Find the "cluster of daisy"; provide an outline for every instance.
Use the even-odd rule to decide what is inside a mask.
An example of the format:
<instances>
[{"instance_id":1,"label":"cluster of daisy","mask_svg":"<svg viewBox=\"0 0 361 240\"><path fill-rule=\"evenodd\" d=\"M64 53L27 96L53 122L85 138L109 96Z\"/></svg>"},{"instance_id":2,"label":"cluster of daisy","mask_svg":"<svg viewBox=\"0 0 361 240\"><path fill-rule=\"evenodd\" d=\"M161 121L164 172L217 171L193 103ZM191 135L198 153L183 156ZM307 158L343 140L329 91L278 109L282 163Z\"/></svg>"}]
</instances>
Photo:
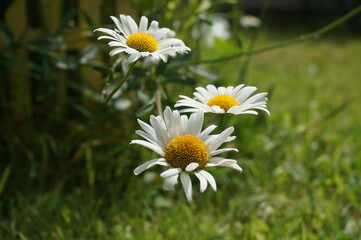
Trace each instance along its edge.
<instances>
[{"instance_id":1,"label":"cluster of daisy","mask_svg":"<svg viewBox=\"0 0 361 240\"><path fill-rule=\"evenodd\" d=\"M149 125L138 118L138 122L142 129L135 132L144 140L133 140L130 144L139 144L157 153L160 157L153 159L142 164L133 171L137 175L153 166L160 165L167 169L159 175L164 179L163 189L168 190L174 190L179 178L183 187L187 200L192 202L192 184L190 175L194 174L200 183L200 191L204 192L209 184L213 190L217 190L215 179L205 168L221 166L232 168L241 172L242 168L238 165L236 160L219 156L220 154L231 151L239 151L235 148L221 148L222 144L233 141L236 137L231 135L235 128L230 127L216 134L212 134L217 126L211 125L203 129L204 113L240 115L238 114L258 114L257 109L270 114L267 108L267 93L260 93L250 96L258 89L254 87L241 85L234 87L216 87L212 85L197 88L193 98L181 95L181 100L177 101L174 108L182 107L179 111L166 107L163 116L151 116ZM177 54L187 53L190 49L179 39L173 38L174 32L167 28L158 28L158 21L152 21L148 29L148 19L143 16L138 26L130 16L120 15L119 19L115 17L111 17L116 26L115 30L100 28L95 30L107 34L98 38L111 40L108 45L115 48L109 52L111 56L122 53L129 54L128 62L134 62L141 58L149 58L166 62L169 57L173 57ZM182 113L191 113L189 117Z\"/></svg>"}]
</instances>

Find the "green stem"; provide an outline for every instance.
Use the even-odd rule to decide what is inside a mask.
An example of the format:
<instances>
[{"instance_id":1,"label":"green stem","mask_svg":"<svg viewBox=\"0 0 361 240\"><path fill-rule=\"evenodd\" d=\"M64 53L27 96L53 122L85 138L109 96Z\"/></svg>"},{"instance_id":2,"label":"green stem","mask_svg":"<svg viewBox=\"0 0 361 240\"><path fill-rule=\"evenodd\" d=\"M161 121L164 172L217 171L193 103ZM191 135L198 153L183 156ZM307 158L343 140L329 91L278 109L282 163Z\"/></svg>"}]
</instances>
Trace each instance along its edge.
<instances>
[{"instance_id":1,"label":"green stem","mask_svg":"<svg viewBox=\"0 0 361 240\"><path fill-rule=\"evenodd\" d=\"M298 37L291 39L283 41L263 47L257 49L242 51L233 55L226 56L221 58L205 60L200 61L188 62L187 64L193 65L194 64L208 64L231 60L243 56L257 54L269 51L275 49L280 48L299 43L304 42L315 39L317 39L322 35L328 32L347 21L361 12L361 5L360 5L348 13L329 24L320 29L308 34L302 35ZM172 67L176 67L175 63Z\"/></svg>"},{"instance_id":2,"label":"green stem","mask_svg":"<svg viewBox=\"0 0 361 240\"><path fill-rule=\"evenodd\" d=\"M159 82L157 78L156 85L157 83L156 96L156 108L159 116L163 116L162 99L162 90L160 82Z\"/></svg>"},{"instance_id":3,"label":"green stem","mask_svg":"<svg viewBox=\"0 0 361 240\"><path fill-rule=\"evenodd\" d=\"M128 71L121 81L118 86L113 89L112 91L107 97L105 101L105 104L107 104L113 96L123 85L128 79L129 78L131 73L133 70L136 63L136 61L132 63L129 68Z\"/></svg>"},{"instance_id":4,"label":"green stem","mask_svg":"<svg viewBox=\"0 0 361 240\"><path fill-rule=\"evenodd\" d=\"M218 131L216 132L221 133L223 130L223 126L224 128L225 122L226 114L220 114L220 116L219 123L217 127L218 127Z\"/></svg>"}]
</instances>

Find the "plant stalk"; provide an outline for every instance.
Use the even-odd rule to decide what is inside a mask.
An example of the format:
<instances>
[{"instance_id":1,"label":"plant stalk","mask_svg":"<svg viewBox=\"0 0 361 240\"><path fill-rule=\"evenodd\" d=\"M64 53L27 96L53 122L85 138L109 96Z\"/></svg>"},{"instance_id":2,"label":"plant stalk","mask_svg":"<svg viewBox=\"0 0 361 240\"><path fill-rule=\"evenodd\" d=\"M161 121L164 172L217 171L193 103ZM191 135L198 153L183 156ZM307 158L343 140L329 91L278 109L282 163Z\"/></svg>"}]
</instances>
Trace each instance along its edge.
<instances>
[{"instance_id":1,"label":"plant stalk","mask_svg":"<svg viewBox=\"0 0 361 240\"><path fill-rule=\"evenodd\" d=\"M105 104L107 104L113 96L123 85L128 79L129 78L131 73L133 70L136 63L136 61L132 63L129 68L128 71L121 81L118 86L113 89L112 91L107 97L105 101Z\"/></svg>"}]
</instances>

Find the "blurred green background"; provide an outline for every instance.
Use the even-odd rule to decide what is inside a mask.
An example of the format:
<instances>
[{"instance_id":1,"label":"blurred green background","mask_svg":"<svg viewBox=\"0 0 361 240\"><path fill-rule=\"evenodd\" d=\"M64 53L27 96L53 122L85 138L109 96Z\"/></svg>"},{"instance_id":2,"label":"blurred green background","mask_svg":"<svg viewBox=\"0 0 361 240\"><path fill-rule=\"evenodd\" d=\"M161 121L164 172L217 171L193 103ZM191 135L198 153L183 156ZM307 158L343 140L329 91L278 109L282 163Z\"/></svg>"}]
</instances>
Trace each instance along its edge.
<instances>
[{"instance_id":1,"label":"blurred green background","mask_svg":"<svg viewBox=\"0 0 361 240\"><path fill-rule=\"evenodd\" d=\"M256 54L248 54L226 61L222 58L243 51L249 51L307 34L321 28L357 7L359 1L268 1L144 0L117 1L113 0L1 0L0 8L0 239L196 239L359 239L361 232L361 160L359 136L361 132L360 92L361 88L361 19L359 15L313 40ZM195 87L213 84L218 86L242 84L257 86L260 92L269 91L270 118L263 114L256 116L241 115L229 118L228 126L236 126L234 145L241 151L230 154L244 170L242 174L228 169L211 169L218 185L218 192L209 189L200 195L198 182L193 178L194 203L188 204L179 185L176 192L164 192L159 174L162 169L155 167L140 176L133 176L133 168L156 156L148 150L128 143L133 139L138 139L134 132L138 128L136 118L148 122L150 114L156 114L155 97L157 89L162 89L163 106L173 106L179 95L191 95ZM121 78L124 73L121 58L109 58L107 42L95 40L99 36L92 31L99 27L114 28L110 17L128 13L138 22L142 15L158 21L161 27L169 27L192 49L191 53L154 66L138 65L119 98L106 105L101 102L102 89ZM258 28L245 28L240 25L239 18L249 14L256 16L263 22ZM208 116L207 125L215 120Z\"/></svg>"}]
</instances>

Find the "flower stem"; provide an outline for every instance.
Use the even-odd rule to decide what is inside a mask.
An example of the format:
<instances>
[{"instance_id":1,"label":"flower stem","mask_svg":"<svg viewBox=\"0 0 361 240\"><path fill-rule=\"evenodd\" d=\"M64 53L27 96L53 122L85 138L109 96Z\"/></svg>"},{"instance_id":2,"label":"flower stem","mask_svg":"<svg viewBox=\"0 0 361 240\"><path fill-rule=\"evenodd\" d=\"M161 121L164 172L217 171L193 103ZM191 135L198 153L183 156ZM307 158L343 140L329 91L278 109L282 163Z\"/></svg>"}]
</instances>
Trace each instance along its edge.
<instances>
[{"instance_id":1,"label":"flower stem","mask_svg":"<svg viewBox=\"0 0 361 240\"><path fill-rule=\"evenodd\" d=\"M107 97L105 101L105 105L106 104L110 101L113 96L123 85L128 79L129 78L131 73L133 70L136 63L136 61L132 63L129 68L128 71L121 81L118 86L115 87Z\"/></svg>"},{"instance_id":2,"label":"flower stem","mask_svg":"<svg viewBox=\"0 0 361 240\"><path fill-rule=\"evenodd\" d=\"M163 115L162 104L161 99L162 101L162 90L159 82L157 81L156 98L156 105L157 111L159 116L162 116Z\"/></svg>"},{"instance_id":3,"label":"flower stem","mask_svg":"<svg viewBox=\"0 0 361 240\"><path fill-rule=\"evenodd\" d=\"M218 125L218 133L221 133L223 128L225 124L225 122L226 114L220 114L220 117Z\"/></svg>"}]
</instances>

